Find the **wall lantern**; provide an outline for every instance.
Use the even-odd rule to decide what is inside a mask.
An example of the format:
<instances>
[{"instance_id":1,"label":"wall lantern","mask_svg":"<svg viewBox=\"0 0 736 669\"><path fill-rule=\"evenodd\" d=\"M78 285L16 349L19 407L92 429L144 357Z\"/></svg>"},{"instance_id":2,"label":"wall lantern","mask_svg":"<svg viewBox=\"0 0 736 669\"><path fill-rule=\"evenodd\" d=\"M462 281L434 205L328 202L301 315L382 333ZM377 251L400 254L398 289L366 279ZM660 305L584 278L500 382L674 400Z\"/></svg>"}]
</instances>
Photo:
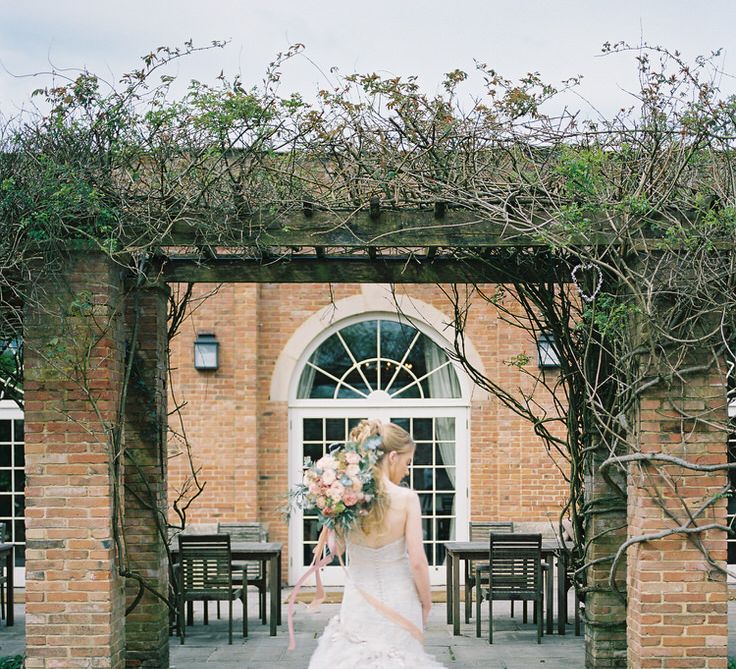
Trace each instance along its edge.
<instances>
[{"instance_id":1,"label":"wall lantern","mask_svg":"<svg viewBox=\"0 0 736 669\"><path fill-rule=\"evenodd\" d=\"M548 332L541 332L537 341L538 359L538 364L540 368L558 368L560 365L560 358L554 335Z\"/></svg>"},{"instance_id":2,"label":"wall lantern","mask_svg":"<svg viewBox=\"0 0 736 669\"><path fill-rule=\"evenodd\" d=\"M217 370L219 365L219 343L213 333L200 333L197 337L194 343L194 367L198 370Z\"/></svg>"}]
</instances>

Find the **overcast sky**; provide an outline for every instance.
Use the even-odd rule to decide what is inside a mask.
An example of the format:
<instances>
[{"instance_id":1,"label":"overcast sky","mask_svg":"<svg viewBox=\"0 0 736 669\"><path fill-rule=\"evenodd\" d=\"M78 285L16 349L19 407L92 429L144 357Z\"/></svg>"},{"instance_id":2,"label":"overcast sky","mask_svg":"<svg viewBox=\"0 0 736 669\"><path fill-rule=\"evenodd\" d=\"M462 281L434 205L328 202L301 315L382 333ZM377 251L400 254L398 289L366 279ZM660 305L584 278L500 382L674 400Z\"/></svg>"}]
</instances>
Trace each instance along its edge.
<instances>
[{"instance_id":1,"label":"overcast sky","mask_svg":"<svg viewBox=\"0 0 736 669\"><path fill-rule=\"evenodd\" d=\"M736 0L454 0L340 0L128 0L122 3L103 0L0 0L0 114L13 115L28 99L31 91L49 82L41 77L22 77L51 69L84 67L112 81L141 64L139 57L160 45L180 45L190 38L203 45L213 40L231 40L226 50L197 55L177 67L179 77L210 81L222 69L228 74L240 73L245 85L257 84L274 54L299 41L305 45L305 52L285 68L282 91L298 90L308 98L330 83L329 71L334 65L344 73L356 71L398 75L417 74L427 92L436 92L443 73L456 68L473 71L474 59L485 63L511 79L530 71L539 71L545 80L555 83L577 74L585 75L580 92L605 112L627 104L626 92L636 87L636 70L632 54L600 57L602 43L624 40L637 44L643 41L681 50L688 59L723 47L723 70L735 73ZM720 82L725 91L736 90L734 80L728 75Z\"/></svg>"}]
</instances>

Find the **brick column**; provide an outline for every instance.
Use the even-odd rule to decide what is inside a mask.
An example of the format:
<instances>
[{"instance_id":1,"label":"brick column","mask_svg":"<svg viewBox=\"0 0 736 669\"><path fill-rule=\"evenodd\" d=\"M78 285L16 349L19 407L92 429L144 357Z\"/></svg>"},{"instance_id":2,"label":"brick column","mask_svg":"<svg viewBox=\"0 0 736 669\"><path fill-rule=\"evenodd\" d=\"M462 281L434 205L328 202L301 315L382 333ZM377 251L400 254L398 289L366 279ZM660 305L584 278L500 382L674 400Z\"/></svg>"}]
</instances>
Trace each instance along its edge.
<instances>
[{"instance_id":1,"label":"brick column","mask_svg":"<svg viewBox=\"0 0 736 669\"><path fill-rule=\"evenodd\" d=\"M585 633L586 669L627 669L626 604L610 588L610 561L604 560L589 567L586 574L587 586L589 590L585 596ZM598 469L608 454L608 449L602 449L593 458L590 472L586 479L586 501L590 512L586 525L586 537L589 541L585 562L591 562L614 555L627 538L626 502L605 480ZM626 563L625 558L616 573L616 583L622 594L626 589ZM609 470L611 477L621 490L625 490L624 476L617 470Z\"/></svg>"},{"instance_id":2,"label":"brick column","mask_svg":"<svg viewBox=\"0 0 736 669\"><path fill-rule=\"evenodd\" d=\"M167 414L166 388L167 374L167 309L168 287L137 290L127 299L126 326L129 351L134 352L125 405L125 520L126 567L162 595L167 596L169 583L168 562L165 544L167 512L167 457L166 448ZM136 667L169 668L169 610L166 603L145 589L141 598L126 618L126 665ZM126 582L127 604L132 605L140 595L139 581L129 576Z\"/></svg>"},{"instance_id":3,"label":"brick column","mask_svg":"<svg viewBox=\"0 0 736 669\"><path fill-rule=\"evenodd\" d=\"M715 561L725 566L726 538L723 531L710 530L688 538L680 534L639 544L629 549L628 595L629 599L628 637L630 669L669 668L725 669L727 665L727 592L725 576L709 564L694 542L702 541ZM645 453L666 453L699 464L726 464L726 435L705 421L725 421L723 378L704 375L697 377L687 376L687 382L668 390L659 385L653 388L641 402L639 428L640 450ZM629 536L657 533L687 521L683 500L691 510L698 510L706 500L722 491L726 484L726 472L704 473L670 465L634 465L629 472ZM725 524L726 500L722 498L695 520L698 525ZM685 419L677 408L694 417Z\"/></svg>"},{"instance_id":4,"label":"brick column","mask_svg":"<svg viewBox=\"0 0 736 669\"><path fill-rule=\"evenodd\" d=\"M124 583L118 572L114 543L113 522L116 490L113 485L110 430L116 423L123 356L120 271L102 255L73 253L53 277L46 273L25 306L24 325L25 362L26 552L26 667L91 667L119 669L124 663Z\"/></svg>"}]
</instances>

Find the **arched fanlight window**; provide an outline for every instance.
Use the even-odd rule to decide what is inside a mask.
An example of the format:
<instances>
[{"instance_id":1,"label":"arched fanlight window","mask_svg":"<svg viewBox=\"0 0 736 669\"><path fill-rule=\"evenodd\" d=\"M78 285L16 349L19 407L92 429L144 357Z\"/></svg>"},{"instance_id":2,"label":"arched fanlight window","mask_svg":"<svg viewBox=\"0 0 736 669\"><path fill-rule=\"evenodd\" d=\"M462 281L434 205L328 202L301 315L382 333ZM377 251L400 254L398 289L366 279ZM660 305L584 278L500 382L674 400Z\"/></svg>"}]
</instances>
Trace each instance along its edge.
<instances>
[{"instance_id":1,"label":"arched fanlight window","mask_svg":"<svg viewBox=\"0 0 736 669\"><path fill-rule=\"evenodd\" d=\"M297 399L402 399L457 398L461 396L460 385L454 369L445 351L424 334L408 324L386 319L372 319L346 326L327 338L310 357L302 372L297 391Z\"/></svg>"}]
</instances>

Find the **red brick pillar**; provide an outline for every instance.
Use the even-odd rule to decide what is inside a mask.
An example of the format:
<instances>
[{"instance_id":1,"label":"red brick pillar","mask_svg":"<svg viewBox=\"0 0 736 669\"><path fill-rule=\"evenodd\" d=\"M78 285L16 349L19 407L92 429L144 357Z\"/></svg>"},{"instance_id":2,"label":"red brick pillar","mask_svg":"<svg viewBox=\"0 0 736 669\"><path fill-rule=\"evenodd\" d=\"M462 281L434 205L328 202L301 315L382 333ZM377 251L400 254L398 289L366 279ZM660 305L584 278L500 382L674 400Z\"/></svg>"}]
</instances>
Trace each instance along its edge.
<instances>
[{"instance_id":1,"label":"red brick pillar","mask_svg":"<svg viewBox=\"0 0 736 669\"><path fill-rule=\"evenodd\" d=\"M601 448L593 458L591 470L586 479L586 500L589 513L586 525L587 550L584 561L591 564L586 571L585 618L585 633L586 669L627 669L626 605L623 599L626 589L626 563L625 558L617 569L615 583L622 596L618 596L610 584L611 557L627 539L626 501L617 490L613 489L599 471L599 467L609 454L608 448ZM624 477L619 468L609 470L609 476L621 491L626 489Z\"/></svg>"},{"instance_id":2,"label":"red brick pillar","mask_svg":"<svg viewBox=\"0 0 736 669\"><path fill-rule=\"evenodd\" d=\"M700 669L725 669L727 665L727 591L725 575L710 565L696 544L701 541L716 562L725 567L727 537L721 530L709 530L690 537L678 534L638 544L628 550L628 631L629 665L631 669L671 669L689 667ZM640 403L639 444L642 453L665 453L702 465L726 464L726 434L711 425L725 419L723 378L704 375L699 377L690 377L678 388L654 387ZM661 464L632 464L629 473L628 499L629 537L654 534L687 522L685 505L695 512L709 499L723 490L727 482L725 471L709 473ZM722 497L694 520L701 527L713 523L725 524L726 500Z\"/></svg>"},{"instance_id":3,"label":"red brick pillar","mask_svg":"<svg viewBox=\"0 0 736 669\"><path fill-rule=\"evenodd\" d=\"M128 351L133 354L126 394L125 417L125 527L126 567L131 573L126 582L127 606L136 605L126 618L126 664L135 667L169 668L169 609L165 602L148 590L141 590L134 575L144 579L146 584L165 597L168 593L168 562L165 545L167 512L167 459L166 444L167 422L167 325L168 287L134 291L127 299L126 320Z\"/></svg>"},{"instance_id":4,"label":"red brick pillar","mask_svg":"<svg viewBox=\"0 0 736 669\"><path fill-rule=\"evenodd\" d=\"M26 502L26 667L93 667L118 669L124 665L124 581L118 574L113 527L116 488L113 484L110 434L117 420L124 345L122 333L120 269L99 254L72 253L55 276L42 280L25 306L24 327L25 360Z\"/></svg>"}]
</instances>

